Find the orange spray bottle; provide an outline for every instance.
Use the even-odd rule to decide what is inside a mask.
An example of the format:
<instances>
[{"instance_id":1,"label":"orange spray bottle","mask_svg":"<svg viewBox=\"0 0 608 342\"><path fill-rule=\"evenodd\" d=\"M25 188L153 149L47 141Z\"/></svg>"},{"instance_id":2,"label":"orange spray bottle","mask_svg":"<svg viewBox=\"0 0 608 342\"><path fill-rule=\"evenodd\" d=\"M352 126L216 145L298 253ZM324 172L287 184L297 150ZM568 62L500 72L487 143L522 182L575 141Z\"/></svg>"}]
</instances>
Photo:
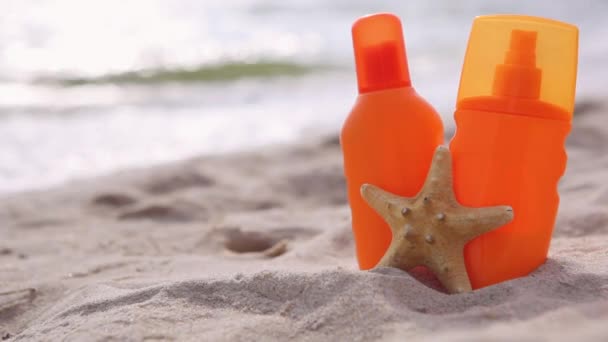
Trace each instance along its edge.
<instances>
[{"instance_id":1,"label":"orange spray bottle","mask_svg":"<svg viewBox=\"0 0 608 342\"><path fill-rule=\"evenodd\" d=\"M370 269L378 263L391 242L391 231L383 219L364 202L360 195L360 186L365 183L371 183L401 196L414 196L421 188L429 168L434 151L443 141L443 127L438 113L423 99L419 96L411 85L400 19L391 14L376 14L360 18L353 24L352 32L359 93L356 102L341 131L341 143L344 155L344 166L348 189L349 202L352 210L352 223L360 269Z\"/></svg>"},{"instance_id":2,"label":"orange spray bottle","mask_svg":"<svg viewBox=\"0 0 608 342\"><path fill-rule=\"evenodd\" d=\"M578 31L575 26L543 18L509 15L479 16L473 23L463 67L455 115L457 129L450 146L453 157L454 183L456 198L464 205L476 207L505 204L514 208L514 220L510 223L469 242L465 248L465 258L468 274L474 289L526 275L543 263L546 259L559 202L557 186L566 166L565 140L570 130L573 110L577 67Z\"/></svg>"}]
</instances>

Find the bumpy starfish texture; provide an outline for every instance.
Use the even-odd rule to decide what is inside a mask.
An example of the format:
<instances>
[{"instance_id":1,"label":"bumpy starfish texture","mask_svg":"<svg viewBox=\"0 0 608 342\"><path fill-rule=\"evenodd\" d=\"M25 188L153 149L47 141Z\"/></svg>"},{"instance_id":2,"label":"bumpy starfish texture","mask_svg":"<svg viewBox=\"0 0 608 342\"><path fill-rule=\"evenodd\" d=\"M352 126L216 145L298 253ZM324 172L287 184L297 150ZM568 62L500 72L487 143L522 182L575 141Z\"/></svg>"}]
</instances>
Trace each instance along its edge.
<instances>
[{"instance_id":1,"label":"bumpy starfish texture","mask_svg":"<svg viewBox=\"0 0 608 342\"><path fill-rule=\"evenodd\" d=\"M431 270L449 293L467 292L472 290L467 273L463 254L466 243L474 238L510 222L513 218L513 209L508 206L499 206L479 208L466 207L459 204L453 192L451 155L446 146L439 146L436 151L424 186L414 198L399 197L368 183L361 186L361 194L364 199L390 226L393 236L392 241L387 251L376 267L392 267L407 270L417 266L425 266Z\"/></svg>"}]
</instances>

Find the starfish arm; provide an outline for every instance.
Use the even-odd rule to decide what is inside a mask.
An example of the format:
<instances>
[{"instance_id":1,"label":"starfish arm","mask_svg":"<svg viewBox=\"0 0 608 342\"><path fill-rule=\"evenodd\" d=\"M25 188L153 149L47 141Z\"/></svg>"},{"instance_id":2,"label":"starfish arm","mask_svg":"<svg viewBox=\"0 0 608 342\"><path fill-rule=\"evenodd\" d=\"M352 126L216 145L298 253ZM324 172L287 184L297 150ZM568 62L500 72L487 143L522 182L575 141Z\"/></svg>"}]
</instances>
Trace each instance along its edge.
<instances>
[{"instance_id":1,"label":"starfish arm","mask_svg":"<svg viewBox=\"0 0 608 342\"><path fill-rule=\"evenodd\" d=\"M428 174L421 192L423 196L440 197L451 200L456 198L453 191L452 158L449 149L445 146L438 146L435 152Z\"/></svg>"},{"instance_id":2,"label":"starfish arm","mask_svg":"<svg viewBox=\"0 0 608 342\"><path fill-rule=\"evenodd\" d=\"M420 263L417 257L411 253L411 249L407 248L409 247L407 242L393 238L393 240L390 245L383 257L379 262L376 267L389 267L398 268L402 270L407 271L419 265Z\"/></svg>"},{"instance_id":3,"label":"starfish arm","mask_svg":"<svg viewBox=\"0 0 608 342\"><path fill-rule=\"evenodd\" d=\"M500 227L512 221L514 216L513 209L509 206L492 206L494 207L472 208L467 208L462 212L464 213L454 218L454 225L460 227L459 232L462 236L466 237L467 241Z\"/></svg>"},{"instance_id":4,"label":"starfish arm","mask_svg":"<svg viewBox=\"0 0 608 342\"><path fill-rule=\"evenodd\" d=\"M363 184L360 190L362 198L366 201L368 205L372 208L388 223L392 230L394 230L393 225L399 223L396 222L392 212L394 206L398 205L397 203L400 197L390 193L374 185L368 184Z\"/></svg>"},{"instance_id":5,"label":"starfish arm","mask_svg":"<svg viewBox=\"0 0 608 342\"><path fill-rule=\"evenodd\" d=\"M467 272L463 252L461 248L455 249L440 263L435 263L428 266L449 293L460 293L473 291Z\"/></svg>"}]
</instances>

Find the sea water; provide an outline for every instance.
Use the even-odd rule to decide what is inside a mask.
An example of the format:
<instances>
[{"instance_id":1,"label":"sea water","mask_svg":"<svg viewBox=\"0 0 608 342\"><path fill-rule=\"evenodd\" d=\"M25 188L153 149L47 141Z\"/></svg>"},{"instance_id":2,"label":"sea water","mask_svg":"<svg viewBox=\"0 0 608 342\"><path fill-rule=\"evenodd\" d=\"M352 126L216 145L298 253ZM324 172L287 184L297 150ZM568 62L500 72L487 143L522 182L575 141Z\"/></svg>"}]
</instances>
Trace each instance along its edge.
<instances>
[{"instance_id":1,"label":"sea water","mask_svg":"<svg viewBox=\"0 0 608 342\"><path fill-rule=\"evenodd\" d=\"M606 58L608 54L608 1L539 1L529 2L473 0L456 1L282 0L128 0L81 1L77 0L4 0L0 12L0 193L52 186L73 178L89 177L124 168L145 166L194 156L252 149L271 144L311 140L321 135L336 133L353 103L356 91L350 32L351 23L361 15L382 11L395 12L403 21L412 81L417 90L437 107L450 130L459 74L471 22L476 14L513 13L545 16L577 24L581 30L578 98L605 96L605 81L608 77Z\"/></svg>"}]
</instances>

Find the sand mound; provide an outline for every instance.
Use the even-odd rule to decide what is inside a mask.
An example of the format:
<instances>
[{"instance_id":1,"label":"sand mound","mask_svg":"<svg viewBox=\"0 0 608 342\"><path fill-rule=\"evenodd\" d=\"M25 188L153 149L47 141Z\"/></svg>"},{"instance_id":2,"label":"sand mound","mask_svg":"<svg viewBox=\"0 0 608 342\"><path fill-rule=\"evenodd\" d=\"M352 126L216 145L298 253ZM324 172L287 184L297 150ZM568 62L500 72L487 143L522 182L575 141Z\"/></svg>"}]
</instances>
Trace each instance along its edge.
<instances>
[{"instance_id":1,"label":"sand mound","mask_svg":"<svg viewBox=\"0 0 608 342\"><path fill-rule=\"evenodd\" d=\"M448 295L436 290L437 282L420 270L410 274L389 268L362 273L356 267L339 150L334 138L320 144L221 157L196 159L162 167L117 173L96 180L74 182L58 189L11 196L0 202L0 337L16 341L35 340L99 341L118 340L316 340L439 340L566 340L579 339L605 341L608 336L608 188L608 128L596 125L607 117L598 111L579 116L569 143L570 165L561 187L562 203L548 262L530 276L462 295Z\"/></svg>"}]
</instances>

